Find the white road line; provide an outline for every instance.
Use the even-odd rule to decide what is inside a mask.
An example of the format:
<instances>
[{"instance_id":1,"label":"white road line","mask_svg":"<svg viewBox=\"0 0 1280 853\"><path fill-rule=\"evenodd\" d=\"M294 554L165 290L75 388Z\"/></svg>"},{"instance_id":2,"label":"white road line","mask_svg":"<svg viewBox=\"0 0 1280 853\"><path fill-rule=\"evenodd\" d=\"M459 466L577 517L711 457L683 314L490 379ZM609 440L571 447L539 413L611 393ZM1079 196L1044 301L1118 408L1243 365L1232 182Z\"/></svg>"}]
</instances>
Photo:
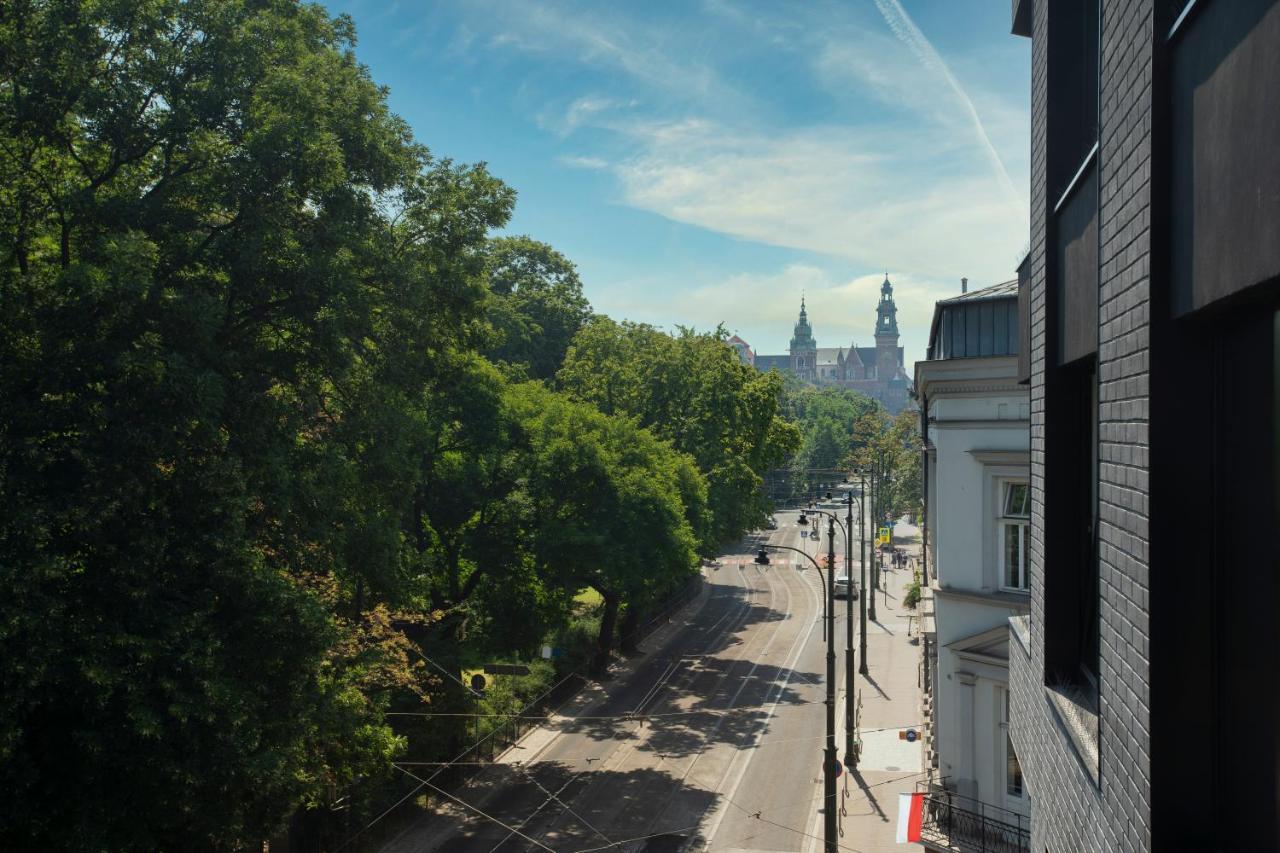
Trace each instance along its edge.
<instances>
[{"instance_id":1,"label":"white road line","mask_svg":"<svg viewBox=\"0 0 1280 853\"><path fill-rule=\"evenodd\" d=\"M786 658L785 675L774 687L774 699L767 707L763 722L750 748L740 753L743 757L728 791L723 792L723 801L712 816L705 832L699 833L704 840L704 847L710 847L729 807L729 801L734 799L759 745L784 691L789 683L800 658L812 637L816 624L811 621L807 632L799 633ZM801 583L808 592L816 608L820 613L821 603L811 583L802 578ZM724 780L733 773L732 765ZM714 793L718 794L722 791L718 788Z\"/></svg>"},{"instance_id":2,"label":"white road line","mask_svg":"<svg viewBox=\"0 0 1280 853\"><path fill-rule=\"evenodd\" d=\"M792 609L792 597L789 583L782 582L781 586L787 593L784 615L772 632L763 647L757 652L753 653L756 658L747 673L741 677L738 687L729 701L728 707L722 710L728 711L736 708L738 699L787 622L791 619ZM711 740L729 714L722 714L708 732L704 734L702 746L665 799L663 805L657 812L647 828L647 832L652 832L672 800L681 789L699 760L709 747ZM730 666L726 668L709 694L713 698L718 692L733 666L747 657L747 649L744 648ZM774 572L765 572L765 579L769 586L771 598L776 598Z\"/></svg>"}]
</instances>

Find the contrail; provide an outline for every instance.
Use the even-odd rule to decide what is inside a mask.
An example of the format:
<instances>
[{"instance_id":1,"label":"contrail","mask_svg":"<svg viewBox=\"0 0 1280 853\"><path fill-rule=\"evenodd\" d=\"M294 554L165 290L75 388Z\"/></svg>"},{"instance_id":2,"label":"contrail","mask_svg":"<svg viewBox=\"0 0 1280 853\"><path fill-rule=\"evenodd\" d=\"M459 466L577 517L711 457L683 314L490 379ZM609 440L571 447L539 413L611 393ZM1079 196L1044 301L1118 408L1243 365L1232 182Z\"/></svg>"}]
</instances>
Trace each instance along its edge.
<instances>
[{"instance_id":1,"label":"contrail","mask_svg":"<svg viewBox=\"0 0 1280 853\"><path fill-rule=\"evenodd\" d=\"M1021 196L1016 190L1008 172L992 143L971 100L940 55L916 25L898 0L875 0L878 9L894 34L911 49L924 65L941 74L956 94L967 111L973 126L982 143L1002 185L1010 200L1021 213L1026 210Z\"/></svg>"}]
</instances>

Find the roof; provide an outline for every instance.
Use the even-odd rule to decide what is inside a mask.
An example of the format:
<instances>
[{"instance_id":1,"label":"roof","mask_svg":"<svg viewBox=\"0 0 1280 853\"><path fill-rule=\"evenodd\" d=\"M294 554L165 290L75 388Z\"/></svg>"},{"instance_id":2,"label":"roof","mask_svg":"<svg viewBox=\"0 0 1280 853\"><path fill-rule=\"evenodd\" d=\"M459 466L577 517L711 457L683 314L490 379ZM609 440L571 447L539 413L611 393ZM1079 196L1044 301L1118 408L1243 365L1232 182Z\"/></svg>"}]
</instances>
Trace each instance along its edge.
<instances>
[{"instance_id":1,"label":"roof","mask_svg":"<svg viewBox=\"0 0 1280 853\"><path fill-rule=\"evenodd\" d=\"M939 300L936 304L940 306L964 302L979 301L989 299L1012 297L1016 298L1018 290L1018 278L992 285L947 299Z\"/></svg>"},{"instance_id":2,"label":"roof","mask_svg":"<svg viewBox=\"0 0 1280 853\"><path fill-rule=\"evenodd\" d=\"M761 355L757 354L755 357L755 367L762 372L768 372L769 369L774 368L781 370L788 370L790 367L790 355Z\"/></svg>"},{"instance_id":3,"label":"roof","mask_svg":"<svg viewBox=\"0 0 1280 853\"><path fill-rule=\"evenodd\" d=\"M944 314L964 313L969 310L966 306L993 303L989 309L994 312L1001 302L1017 302L1019 281L1017 278L936 302L930 327L930 331L926 353L926 360L954 357L947 346L939 349L940 322ZM1012 345L1013 353L998 353L1005 355L1011 354L1016 355L1017 341L1006 341L1006 350ZM964 357L975 357L979 352L960 353ZM1017 323L1017 310L1012 308L1014 318L1012 322ZM956 310L947 312L948 308Z\"/></svg>"}]
</instances>

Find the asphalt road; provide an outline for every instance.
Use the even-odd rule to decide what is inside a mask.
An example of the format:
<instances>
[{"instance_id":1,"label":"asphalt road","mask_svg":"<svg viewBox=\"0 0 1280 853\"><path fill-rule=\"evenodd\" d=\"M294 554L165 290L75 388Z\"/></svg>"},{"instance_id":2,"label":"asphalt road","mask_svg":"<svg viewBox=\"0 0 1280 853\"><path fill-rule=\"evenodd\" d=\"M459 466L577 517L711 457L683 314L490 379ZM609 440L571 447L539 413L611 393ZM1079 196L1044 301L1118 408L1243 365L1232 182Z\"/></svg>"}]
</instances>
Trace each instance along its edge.
<instances>
[{"instance_id":1,"label":"asphalt road","mask_svg":"<svg viewBox=\"0 0 1280 853\"><path fill-rule=\"evenodd\" d=\"M721 556L722 568L706 570L706 590L701 600L660 642L644 644L645 654L632 671L605 686L606 696L577 716L561 720L515 763L492 767L439 808L383 848L385 852L442 851L453 853L550 850L559 853L594 851L756 850L809 851L820 829L824 654L820 581L808 560L788 552L773 552L770 568L752 563L758 540L748 537L737 552ZM769 542L818 551L818 541L800 538L794 514L779 513L780 529L767 533ZM843 645L844 602L837 602L837 645ZM767 821L752 816L767 810Z\"/></svg>"}]
</instances>

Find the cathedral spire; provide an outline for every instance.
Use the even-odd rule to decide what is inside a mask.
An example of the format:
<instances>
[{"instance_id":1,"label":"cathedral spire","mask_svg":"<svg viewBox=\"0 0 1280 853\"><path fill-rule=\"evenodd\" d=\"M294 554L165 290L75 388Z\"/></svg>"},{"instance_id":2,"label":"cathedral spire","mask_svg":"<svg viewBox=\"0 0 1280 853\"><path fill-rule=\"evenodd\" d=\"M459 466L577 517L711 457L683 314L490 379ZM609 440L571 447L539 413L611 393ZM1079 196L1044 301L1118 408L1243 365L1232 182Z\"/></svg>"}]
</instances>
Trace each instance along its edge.
<instances>
[{"instance_id":1,"label":"cathedral spire","mask_svg":"<svg viewBox=\"0 0 1280 853\"><path fill-rule=\"evenodd\" d=\"M881 288L881 297L877 307L876 336L892 336L896 340L898 336L898 329L896 319L896 305L893 299L893 288L886 272Z\"/></svg>"},{"instance_id":2,"label":"cathedral spire","mask_svg":"<svg viewBox=\"0 0 1280 853\"><path fill-rule=\"evenodd\" d=\"M813 337L812 330L808 320L805 299L803 295L798 320L793 329L793 337L791 341L791 352L816 350L816 342Z\"/></svg>"}]
</instances>

